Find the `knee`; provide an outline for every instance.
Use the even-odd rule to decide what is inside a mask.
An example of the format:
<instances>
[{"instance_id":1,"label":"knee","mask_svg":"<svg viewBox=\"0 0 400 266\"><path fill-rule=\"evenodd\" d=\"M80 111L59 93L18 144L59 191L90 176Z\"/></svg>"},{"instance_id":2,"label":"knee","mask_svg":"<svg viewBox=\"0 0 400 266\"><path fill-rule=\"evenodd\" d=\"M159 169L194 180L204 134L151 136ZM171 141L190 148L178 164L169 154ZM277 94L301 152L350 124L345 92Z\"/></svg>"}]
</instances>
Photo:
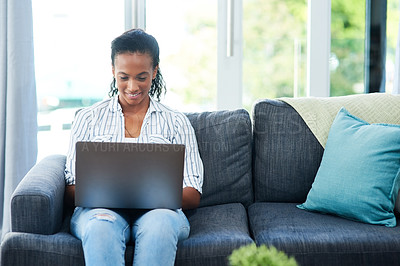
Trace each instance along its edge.
<instances>
[{"instance_id":1,"label":"knee","mask_svg":"<svg viewBox=\"0 0 400 266\"><path fill-rule=\"evenodd\" d=\"M178 213L172 210L164 209L156 209L148 212L141 218L143 218L138 226L138 234L146 232L146 235L151 234L158 236L164 236L168 235L177 237L179 233L181 228L180 229L181 224L179 221L180 218Z\"/></svg>"},{"instance_id":2,"label":"knee","mask_svg":"<svg viewBox=\"0 0 400 266\"><path fill-rule=\"evenodd\" d=\"M98 239L98 241L103 241L103 237L108 239L111 235L115 237L120 235L122 239L125 234L120 234L120 230L125 230L119 226L117 222L117 218L115 214L104 212L96 212L91 215L85 226L83 238L87 239L88 237Z\"/></svg>"},{"instance_id":3,"label":"knee","mask_svg":"<svg viewBox=\"0 0 400 266\"><path fill-rule=\"evenodd\" d=\"M95 234L98 232L105 232L103 231L108 229L106 228L111 228L116 219L113 215L105 213L95 213L97 214L93 214L87 222L85 230L86 234L90 233L91 234Z\"/></svg>"},{"instance_id":4,"label":"knee","mask_svg":"<svg viewBox=\"0 0 400 266\"><path fill-rule=\"evenodd\" d=\"M178 215L175 211L167 209L155 209L150 211L146 214L146 218L150 221L149 225L153 228L160 229L167 227L174 227L172 226L178 223Z\"/></svg>"}]
</instances>

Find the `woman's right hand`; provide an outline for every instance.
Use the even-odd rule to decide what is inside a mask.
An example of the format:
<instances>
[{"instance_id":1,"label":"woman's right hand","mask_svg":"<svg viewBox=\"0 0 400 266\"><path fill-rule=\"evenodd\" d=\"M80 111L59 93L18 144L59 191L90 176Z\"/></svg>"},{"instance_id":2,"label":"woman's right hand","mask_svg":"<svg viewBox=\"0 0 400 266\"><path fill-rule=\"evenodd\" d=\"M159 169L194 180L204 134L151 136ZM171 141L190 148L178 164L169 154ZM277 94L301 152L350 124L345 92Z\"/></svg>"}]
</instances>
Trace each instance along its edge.
<instances>
[{"instance_id":1,"label":"woman's right hand","mask_svg":"<svg viewBox=\"0 0 400 266\"><path fill-rule=\"evenodd\" d=\"M68 207L75 208L75 185L67 185L65 188L64 201L64 205Z\"/></svg>"}]
</instances>

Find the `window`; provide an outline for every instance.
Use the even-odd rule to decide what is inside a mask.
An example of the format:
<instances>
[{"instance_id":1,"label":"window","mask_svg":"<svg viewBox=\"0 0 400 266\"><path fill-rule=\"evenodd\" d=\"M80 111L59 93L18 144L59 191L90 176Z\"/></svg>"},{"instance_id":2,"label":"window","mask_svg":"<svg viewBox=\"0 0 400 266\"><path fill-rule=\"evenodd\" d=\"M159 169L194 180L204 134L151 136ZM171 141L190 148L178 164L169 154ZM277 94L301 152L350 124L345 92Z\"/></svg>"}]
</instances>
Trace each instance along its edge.
<instances>
[{"instance_id":1,"label":"window","mask_svg":"<svg viewBox=\"0 0 400 266\"><path fill-rule=\"evenodd\" d=\"M110 41L124 30L124 19L122 15L124 11L123 1L69 0L33 0L33 10L34 36L36 82L38 102L38 123L39 127L38 138L39 151L38 159L50 154L59 153L66 154L69 141L69 130L76 110L84 106L88 106L106 97L109 89L107 85L111 83L112 76L111 72ZM88 14L88 10L95 11Z\"/></svg>"},{"instance_id":2,"label":"window","mask_svg":"<svg viewBox=\"0 0 400 266\"><path fill-rule=\"evenodd\" d=\"M160 48L160 66L167 85L167 91L164 103L170 106L179 106L181 111L202 111L215 109L216 104L217 86L217 2L213 0L194 0L190 1L180 0L146 0L146 30L157 38Z\"/></svg>"},{"instance_id":3,"label":"window","mask_svg":"<svg viewBox=\"0 0 400 266\"><path fill-rule=\"evenodd\" d=\"M386 30L387 28L386 34L387 38L386 55L386 92L391 93L393 89L394 75L395 67L395 63L396 45L397 45L400 17L400 8L398 0L387 0L387 21Z\"/></svg>"},{"instance_id":4,"label":"window","mask_svg":"<svg viewBox=\"0 0 400 266\"><path fill-rule=\"evenodd\" d=\"M266 98L301 96L306 96L307 59L306 55L307 47L307 1L292 0L281 1L247 0L243 2L243 37L244 41L243 50L243 105L247 110L251 110L252 105L257 99Z\"/></svg>"},{"instance_id":5,"label":"window","mask_svg":"<svg viewBox=\"0 0 400 266\"><path fill-rule=\"evenodd\" d=\"M351 1L341 0L331 0L331 45L330 68L330 96L339 96L360 93L364 93L364 54L365 32L365 0L355 0Z\"/></svg>"},{"instance_id":6,"label":"window","mask_svg":"<svg viewBox=\"0 0 400 266\"><path fill-rule=\"evenodd\" d=\"M161 101L182 111L200 111L222 109L245 108L250 112L255 101L262 98L272 98L288 96L305 96L309 94L310 77L317 77L316 90L311 93L313 97L320 93L325 96L329 91L319 92L330 85L330 96L362 93L364 89L365 0L197 0L121 0L107 1L85 0L33 0L36 76L39 107L38 119L39 123L39 158L52 153L66 153L69 140L69 130L76 110L107 97L111 80L110 53L110 41L132 25L133 18L159 41L161 50L160 59L161 69L167 84L167 94ZM387 87L389 91L393 80L394 59L399 19L399 4L397 0L388 0L387 35ZM324 22L323 30L330 27L332 33L324 35L307 23L316 19ZM310 46L327 52L322 59L314 48L307 55ZM320 66L326 69L327 75L321 78L317 73ZM308 63L310 55L314 55L312 63ZM314 31L316 38L309 38ZM320 62L315 69L315 60Z\"/></svg>"}]
</instances>

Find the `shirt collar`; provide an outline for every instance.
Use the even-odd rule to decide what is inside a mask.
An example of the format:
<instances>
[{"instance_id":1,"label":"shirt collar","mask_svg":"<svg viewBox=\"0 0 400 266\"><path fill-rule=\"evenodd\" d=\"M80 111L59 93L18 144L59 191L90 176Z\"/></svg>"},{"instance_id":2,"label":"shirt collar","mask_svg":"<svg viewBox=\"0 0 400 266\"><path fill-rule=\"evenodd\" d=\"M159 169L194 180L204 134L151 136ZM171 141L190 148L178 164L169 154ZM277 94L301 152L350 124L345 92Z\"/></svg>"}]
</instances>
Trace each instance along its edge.
<instances>
[{"instance_id":1,"label":"shirt collar","mask_svg":"<svg viewBox=\"0 0 400 266\"><path fill-rule=\"evenodd\" d=\"M157 103L154 99L153 100L151 96L150 98L149 113L158 112L162 112L162 111L158 102Z\"/></svg>"},{"instance_id":2,"label":"shirt collar","mask_svg":"<svg viewBox=\"0 0 400 266\"><path fill-rule=\"evenodd\" d=\"M122 107L120 105L118 101L118 94L114 96L113 96L110 101L109 104L109 110L113 112L120 111L122 111Z\"/></svg>"}]
</instances>

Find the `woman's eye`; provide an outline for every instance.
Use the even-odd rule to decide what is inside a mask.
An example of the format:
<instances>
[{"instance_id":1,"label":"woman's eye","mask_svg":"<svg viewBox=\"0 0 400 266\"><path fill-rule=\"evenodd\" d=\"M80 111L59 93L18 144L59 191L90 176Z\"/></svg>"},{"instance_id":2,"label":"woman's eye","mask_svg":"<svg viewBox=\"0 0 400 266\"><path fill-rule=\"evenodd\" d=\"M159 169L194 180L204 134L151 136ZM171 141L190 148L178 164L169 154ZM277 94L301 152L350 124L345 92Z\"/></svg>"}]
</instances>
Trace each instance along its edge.
<instances>
[{"instance_id":1,"label":"woman's eye","mask_svg":"<svg viewBox=\"0 0 400 266\"><path fill-rule=\"evenodd\" d=\"M142 82L146 80L146 78L144 77L139 77L137 78L139 82L140 80Z\"/></svg>"},{"instance_id":2,"label":"woman's eye","mask_svg":"<svg viewBox=\"0 0 400 266\"><path fill-rule=\"evenodd\" d=\"M120 77L120 80L124 80L122 81L128 80L128 77Z\"/></svg>"}]
</instances>

